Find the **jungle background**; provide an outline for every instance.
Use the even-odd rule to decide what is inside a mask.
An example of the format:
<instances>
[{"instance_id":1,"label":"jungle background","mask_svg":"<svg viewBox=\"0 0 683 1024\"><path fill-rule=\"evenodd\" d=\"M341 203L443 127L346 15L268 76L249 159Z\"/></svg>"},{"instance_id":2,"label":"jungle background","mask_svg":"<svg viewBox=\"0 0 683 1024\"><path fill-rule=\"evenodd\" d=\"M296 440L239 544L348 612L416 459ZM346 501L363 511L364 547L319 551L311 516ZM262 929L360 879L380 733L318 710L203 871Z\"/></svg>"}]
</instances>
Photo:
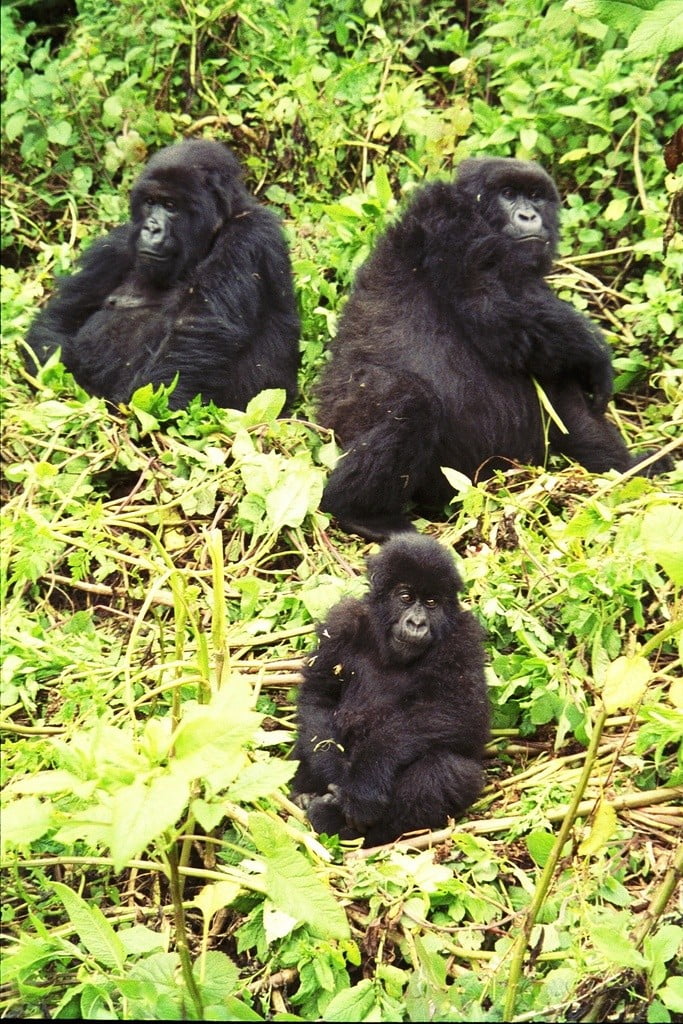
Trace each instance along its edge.
<instances>
[{"instance_id":1,"label":"jungle background","mask_svg":"<svg viewBox=\"0 0 683 1024\"><path fill-rule=\"evenodd\" d=\"M48 0L2 3L2 704L2 1015L32 1018L389 1021L682 1020L683 722L683 473L678 446L683 415L682 324L683 14L679 0L315 1ZM287 794L300 661L314 644L314 626L343 594L362 594L367 544L341 533L317 508L336 450L333 436L316 426L312 389L356 270L415 185L452 174L462 157L484 154L537 159L555 177L564 199L562 248L551 282L559 294L599 321L613 350L618 389L610 412L629 446L663 448L679 460L674 471L655 479L611 473L596 477L559 459L538 470L520 467L477 487L465 480L440 521L416 523L454 551L466 583L465 601L485 627L494 728L484 794L463 818L437 833L365 852L313 834ZM187 136L224 139L242 160L248 187L281 215L291 248L303 327L299 401L291 417L279 418L282 395L264 392L242 413L193 404L184 412L169 412L166 392L144 388L116 412L83 392L55 358L38 372L24 365L21 345L32 316L89 241L126 218L129 188L152 151Z\"/></svg>"}]
</instances>

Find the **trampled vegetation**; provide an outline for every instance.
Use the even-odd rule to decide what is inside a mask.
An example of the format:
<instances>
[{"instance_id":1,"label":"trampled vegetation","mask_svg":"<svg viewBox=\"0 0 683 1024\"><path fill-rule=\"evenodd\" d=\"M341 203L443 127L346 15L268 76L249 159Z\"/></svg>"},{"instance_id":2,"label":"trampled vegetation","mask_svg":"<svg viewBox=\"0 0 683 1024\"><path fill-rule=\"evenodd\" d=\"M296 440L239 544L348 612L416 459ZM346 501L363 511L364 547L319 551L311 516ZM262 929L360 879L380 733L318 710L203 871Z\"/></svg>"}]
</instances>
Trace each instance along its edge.
<instances>
[{"instance_id":1,"label":"trampled vegetation","mask_svg":"<svg viewBox=\"0 0 683 1024\"><path fill-rule=\"evenodd\" d=\"M683 846L683 500L679 441L683 417L681 17L679 0L512 0L455 5L452 1L139 1L3 2L2 719L3 1015L144 1019L391 1021L676 1020L683 1014ZM522 467L483 485L466 484L441 521L417 524L457 552L469 606L486 628L494 728L485 793L464 819L437 833L362 853L313 834L287 796L298 671L317 622L343 593L359 593L368 546L343 534L317 510L322 487L336 455L333 437L316 425L310 391L355 271L410 189L475 153L538 159L566 196L556 289L602 324L619 374L613 415L629 446L665 448L680 461L671 473L653 480L613 473L596 477L558 460L541 471ZM279 419L282 395L263 392L244 414L201 405L171 413L165 393L144 389L115 414L79 389L57 361L30 375L21 360L22 339L39 303L89 240L126 218L128 189L151 151L178 138L203 135L228 141L244 163L249 187L282 215L291 246L303 324L301 395L293 416Z\"/></svg>"}]
</instances>

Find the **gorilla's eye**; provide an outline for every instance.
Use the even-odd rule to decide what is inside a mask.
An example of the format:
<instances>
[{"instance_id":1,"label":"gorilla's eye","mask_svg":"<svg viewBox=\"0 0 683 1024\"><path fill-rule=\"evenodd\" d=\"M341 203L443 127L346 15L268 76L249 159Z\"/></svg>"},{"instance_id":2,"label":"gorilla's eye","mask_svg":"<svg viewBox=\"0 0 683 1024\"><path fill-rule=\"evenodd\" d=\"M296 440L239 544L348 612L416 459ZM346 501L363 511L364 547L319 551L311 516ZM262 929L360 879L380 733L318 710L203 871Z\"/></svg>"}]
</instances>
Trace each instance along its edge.
<instances>
[{"instance_id":1,"label":"gorilla's eye","mask_svg":"<svg viewBox=\"0 0 683 1024\"><path fill-rule=\"evenodd\" d=\"M437 606L438 602L435 598L426 598L424 601L425 606L429 608L433 608Z\"/></svg>"},{"instance_id":2,"label":"gorilla's eye","mask_svg":"<svg viewBox=\"0 0 683 1024\"><path fill-rule=\"evenodd\" d=\"M540 201L543 197L543 192L539 189L533 189L528 193L528 198L533 201Z\"/></svg>"},{"instance_id":3,"label":"gorilla's eye","mask_svg":"<svg viewBox=\"0 0 683 1024\"><path fill-rule=\"evenodd\" d=\"M502 189L500 193L502 197L508 200L513 200L516 196L516 192L514 188L510 186L507 186Z\"/></svg>"},{"instance_id":4,"label":"gorilla's eye","mask_svg":"<svg viewBox=\"0 0 683 1024\"><path fill-rule=\"evenodd\" d=\"M169 212L175 211L177 208L177 204L173 199L169 198L163 198L161 201L161 205Z\"/></svg>"},{"instance_id":5,"label":"gorilla's eye","mask_svg":"<svg viewBox=\"0 0 683 1024\"><path fill-rule=\"evenodd\" d=\"M399 599L406 604L411 604L413 601L413 595L411 591L407 589L401 589L398 594Z\"/></svg>"}]
</instances>

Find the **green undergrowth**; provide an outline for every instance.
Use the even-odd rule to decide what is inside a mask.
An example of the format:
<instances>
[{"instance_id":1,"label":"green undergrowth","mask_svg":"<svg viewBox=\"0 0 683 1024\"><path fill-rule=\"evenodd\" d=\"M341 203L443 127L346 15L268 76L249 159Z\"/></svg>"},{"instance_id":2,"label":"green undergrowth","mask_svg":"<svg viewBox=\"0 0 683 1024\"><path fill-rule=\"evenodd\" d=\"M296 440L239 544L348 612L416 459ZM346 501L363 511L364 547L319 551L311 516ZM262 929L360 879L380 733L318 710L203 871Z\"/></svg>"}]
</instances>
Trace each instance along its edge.
<instances>
[{"instance_id":1,"label":"green undergrowth","mask_svg":"<svg viewBox=\"0 0 683 1024\"><path fill-rule=\"evenodd\" d=\"M664 151L683 119L679 86L682 30L670 0L473 3L465 11L447 2L220 3L78 0L75 16L68 4L3 3L3 272L1 632L3 1015L36 1018L388 1021L677 1020L682 1013L683 633L682 299L683 245L675 216L682 175ZM610 412L630 448L666 449L677 465L660 478L592 474L558 459L539 469L519 468L479 486L454 476L457 496L438 521L416 523L455 552L466 586L464 601L485 626L493 723L485 789L463 820L372 852L314 834L287 794L301 660L313 645L315 625L342 595L363 593L367 544L343 534L317 508L337 452L333 437L316 424L311 390L356 269L412 188L477 153L538 158L556 177L565 199L562 253L552 280L559 293L599 321L614 352L618 392ZM149 152L186 134L226 139L242 158L249 187L281 214L291 245L303 326L300 397L292 416L281 417L283 394L264 392L243 413L200 405L170 412L166 391L144 388L117 411L84 393L56 359L37 372L23 364L23 336L56 271L68 270L86 241L126 217L126 192Z\"/></svg>"}]
</instances>

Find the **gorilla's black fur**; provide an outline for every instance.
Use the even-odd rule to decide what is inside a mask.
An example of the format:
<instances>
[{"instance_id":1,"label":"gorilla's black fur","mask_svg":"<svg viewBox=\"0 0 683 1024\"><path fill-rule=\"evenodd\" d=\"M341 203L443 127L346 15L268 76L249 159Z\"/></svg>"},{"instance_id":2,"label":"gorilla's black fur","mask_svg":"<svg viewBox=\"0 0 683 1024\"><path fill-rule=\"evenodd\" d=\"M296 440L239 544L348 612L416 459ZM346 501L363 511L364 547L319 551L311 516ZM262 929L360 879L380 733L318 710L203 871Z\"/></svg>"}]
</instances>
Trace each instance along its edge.
<instances>
[{"instance_id":1,"label":"gorilla's black fur","mask_svg":"<svg viewBox=\"0 0 683 1024\"><path fill-rule=\"evenodd\" d=\"M345 452L328 481L321 508L336 515L343 527L375 541L411 527L405 511L413 504L422 510L442 508L452 493L440 467L451 467L476 480L513 463L543 464L546 456L546 429L551 450L575 458L590 471L625 470L636 462L604 414L613 390L610 354L597 327L568 303L561 301L545 282L557 244L559 197L552 179L538 165L513 159L489 158L464 161L455 182L430 183L418 190L401 219L386 232L358 274L318 387L318 421L334 430ZM539 382L567 430L564 434L542 409L533 378Z\"/></svg>"},{"instance_id":2,"label":"gorilla's black fur","mask_svg":"<svg viewBox=\"0 0 683 1024\"><path fill-rule=\"evenodd\" d=\"M444 826L448 817L458 815L477 798L483 784L482 757L489 731L489 703L485 678L482 630L473 615L460 607L457 594L463 586L450 555L437 541L424 535L408 534L390 539L368 563L371 589L362 600L346 599L335 606L318 630L319 646L307 662L298 700L298 737L292 756L300 761L291 786L316 830L348 839L363 836L365 847L389 842L406 831Z\"/></svg>"},{"instance_id":3,"label":"gorilla's black fur","mask_svg":"<svg viewBox=\"0 0 683 1024\"><path fill-rule=\"evenodd\" d=\"M278 219L251 196L242 183L238 160L222 143L206 140L189 140L164 148L152 157L131 192L131 221L94 243L81 258L79 271L58 281L57 292L33 322L26 340L42 363L59 345L63 362L86 390L115 402L127 401L139 385L169 383L178 375L178 382L169 404L181 409L197 394L220 405L243 409L253 396L264 388L285 388L291 403L296 393L299 327L288 251Z\"/></svg>"}]
</instances>

